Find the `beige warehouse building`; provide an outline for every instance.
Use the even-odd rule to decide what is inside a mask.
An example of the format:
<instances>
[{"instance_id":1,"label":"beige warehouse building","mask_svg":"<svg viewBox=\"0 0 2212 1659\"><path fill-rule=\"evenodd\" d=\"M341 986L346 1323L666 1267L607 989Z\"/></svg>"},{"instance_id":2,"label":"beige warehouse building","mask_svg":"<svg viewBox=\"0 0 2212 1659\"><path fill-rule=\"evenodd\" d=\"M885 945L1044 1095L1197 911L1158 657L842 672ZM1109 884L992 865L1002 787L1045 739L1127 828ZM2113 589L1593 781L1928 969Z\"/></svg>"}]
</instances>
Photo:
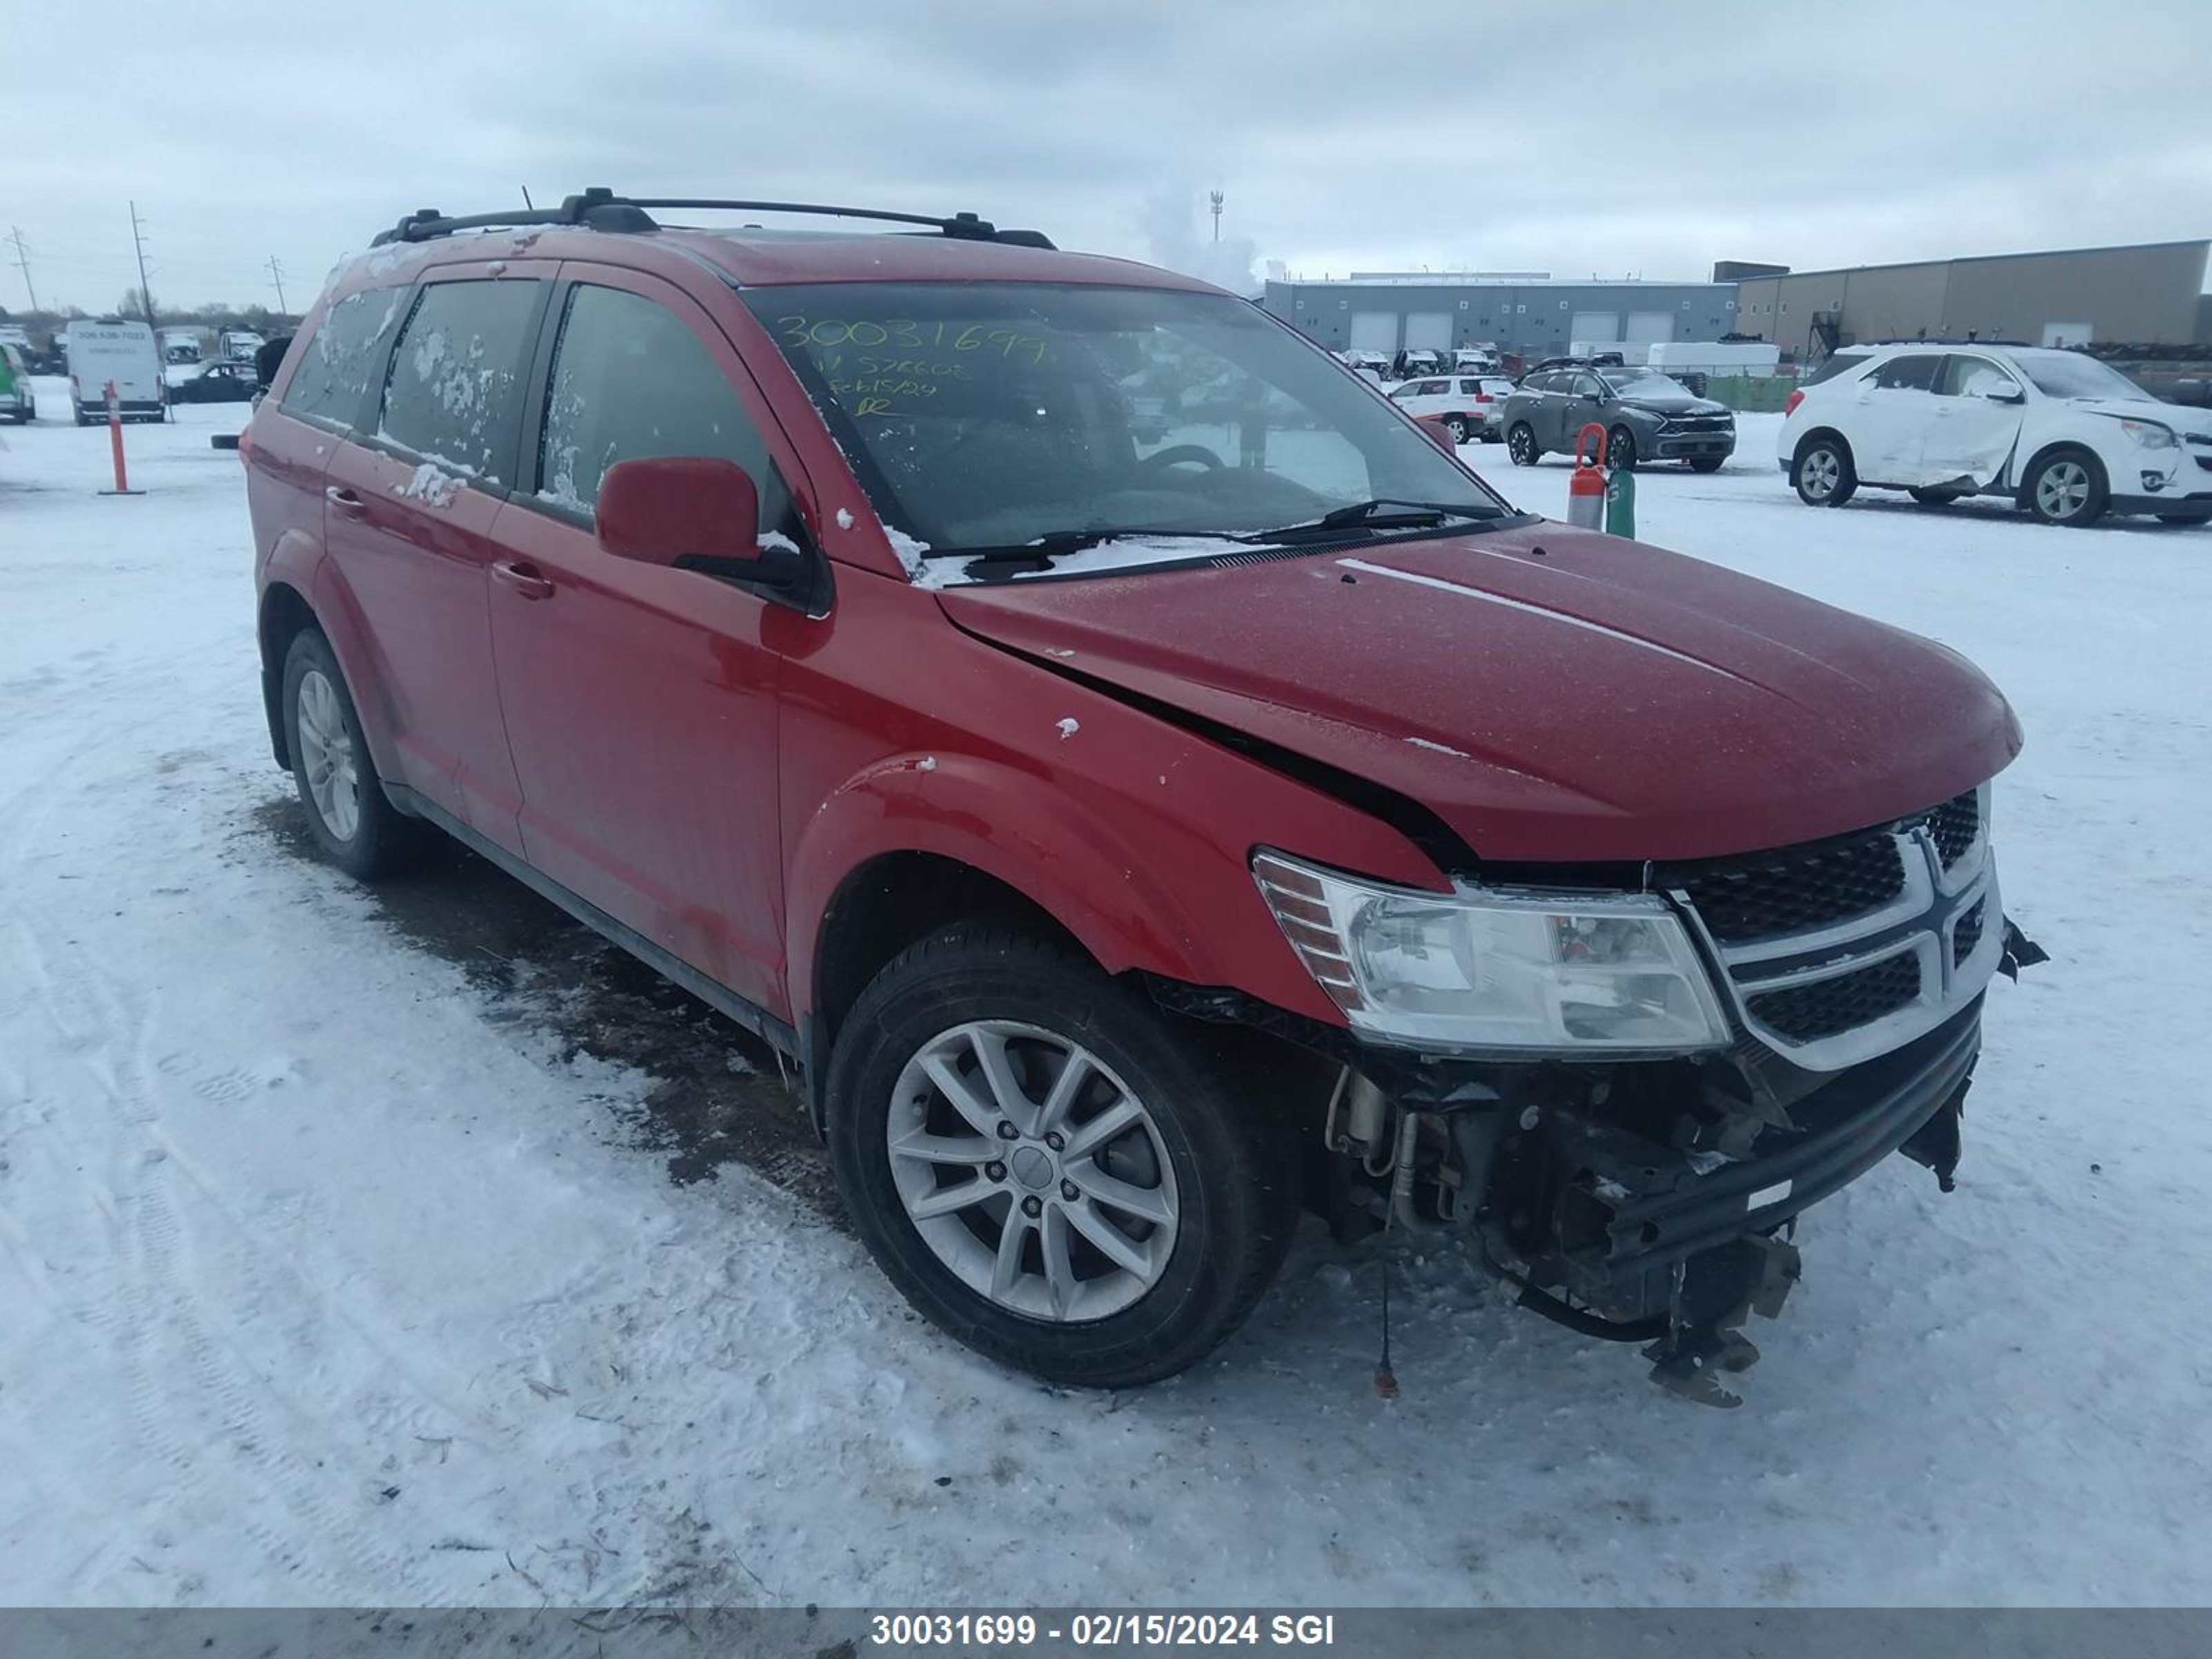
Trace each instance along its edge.
<instances>
[{"instance_id":1,"label":"beige warehouse building","mask_svg":"<svg viewBox=\"0 0 2212 1659\"><path fill-rule=\"evenodd\" d=\"M1801 358L1820 356L1843 344L1917 337L2008 339L2033 343L2075 345L2094 342L2186 344L2198 338L2209 241L2200 240L1809 271L1753 275L1773 268L1723 267L1741 273L1735 327Z\"/></svg>"}]
</instances>

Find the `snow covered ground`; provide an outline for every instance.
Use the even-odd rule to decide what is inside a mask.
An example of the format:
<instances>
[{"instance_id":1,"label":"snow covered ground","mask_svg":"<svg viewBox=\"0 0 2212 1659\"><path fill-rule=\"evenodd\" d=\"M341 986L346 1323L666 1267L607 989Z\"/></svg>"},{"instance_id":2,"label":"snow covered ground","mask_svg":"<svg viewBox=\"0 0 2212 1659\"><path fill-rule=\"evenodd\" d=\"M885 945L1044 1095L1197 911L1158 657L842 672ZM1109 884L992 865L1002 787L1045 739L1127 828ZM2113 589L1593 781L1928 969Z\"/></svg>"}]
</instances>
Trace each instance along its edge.
<instances>
[{"instance_id":1,"label":"snow covered ground","mask_svg":"<svg viewBox=\"0 0 2212 1659\"><path fill-rule=\"evenodd\" d=\"M1743 453L1711 477L1650 471L1639 480L1645 537L1937 635L1981 662L2015 700L2029 736L1997 817L2008 905L2057 959L2014 988L1999 985L1960 1192L1894 1159L1812 1213L1802 1230L1808 1276L1734 1413L1700 1411L1644 1382L1634 1356L1510 1311L1459 1262L1408 1259L1395 1341L1404 1397L1387 1405L1370 1387L1379 1258L1316 1231L1244 1332L1215 1362L1177 1382L1113 1398L1055 1391L1003 1374L908 1315L822 1200L819 1164L786 1109L744 1072L765 1059L673 1009L480 868L372 896L301 855L260 714L240 468L207 443L242 407L186 407L178 425L129 429L133 478L147 493L104 500L106 435L47 419L0 450L0 1599L16 1603L1285 1601L2177 1603L2206 1596L2204 940L2212 935L2212 532L2134 526L2051 532L1975 506L1935 513L1878 499L1817 513L1797 505L1771 463L1771 418L1747 417ZM751 1152L744 1132L672 1142L662 1108L675 1097L787 1113ZM1468 451L1511 498L1562 512L1567 469Z\"/></svg>"}]
</instances>

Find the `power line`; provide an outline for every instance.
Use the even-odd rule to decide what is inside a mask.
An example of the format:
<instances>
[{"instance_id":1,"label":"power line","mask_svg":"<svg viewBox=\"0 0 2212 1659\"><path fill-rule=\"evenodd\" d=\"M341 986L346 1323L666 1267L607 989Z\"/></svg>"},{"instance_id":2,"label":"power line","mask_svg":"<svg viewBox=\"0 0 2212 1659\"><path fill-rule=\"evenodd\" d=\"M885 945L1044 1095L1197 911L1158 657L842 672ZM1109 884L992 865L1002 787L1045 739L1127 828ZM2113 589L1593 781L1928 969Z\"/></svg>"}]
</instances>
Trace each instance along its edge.
<instances>
[{"instance_id":1,"label":"power line","mask_svg":"<svg viewBox=\"0 0 2212 1659\"><path fill-rule=\"evenodd\" d=\"M149 325L155 324L155 308L147 276L142 236L142 222L132 200L130 204L135 249L140 277L139 294Z\"/></svg>"},{"instance_id":2,"label":"power line","mask_svg":"<svg viewBox=\"0 0 2212 1659\"><path fill-rule=\"evenodd\" d=\"M30 299L30 310L35 313L40 309L29 270L27 251L19 227L11 227L11 240L16 250L16 259L22 274Z\"/></svg>"}]
</instances>

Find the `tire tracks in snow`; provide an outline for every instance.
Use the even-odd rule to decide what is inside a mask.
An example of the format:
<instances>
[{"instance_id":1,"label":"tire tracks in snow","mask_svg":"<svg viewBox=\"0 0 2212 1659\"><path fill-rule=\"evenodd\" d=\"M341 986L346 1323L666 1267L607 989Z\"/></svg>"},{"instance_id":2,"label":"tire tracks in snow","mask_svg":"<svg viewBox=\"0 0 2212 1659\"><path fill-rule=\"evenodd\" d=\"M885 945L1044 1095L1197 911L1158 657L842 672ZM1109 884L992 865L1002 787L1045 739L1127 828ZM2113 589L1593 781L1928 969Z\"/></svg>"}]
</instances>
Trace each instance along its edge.
<instances>
[{"instance_id":1,"label":"tire tracks in snow","mask_svg":"<svg viewBox=\"0 0 2212 1659\"><path fill-rule=\"evenodd\" d=\"M250 1498L225 1505L238 1531L283 1578L333 1604L374 1597L433 1606L446 1597L410 1559L364 1525L364 1492L384 1477L361 1455L358 1423L307 1410L240 1339L334 1323L377 1354L384 1377L403 1383L400 1415L446 1433L487 1431L409 1375L392 1346L338 1311L331 1297L257 1238L212 1181L180 1154L165 1128L161 1103L174 1086L191 1086L211 1104L238 1102L251 1093L251 1078L149 1059L160 993L134 988L24 903L10 931L22 995L0 1000L0 1051L12 1055L1 1099L12 1130L55 1172L74 1172L104 1219L107 1259L66 1285L33 1264L27 1232L15 1225L7 1254L19 1276L69 1328L105 1350L119 1373L131 1441L100 1448L92 1479L110 1492L145 1491L149 1462L163 1471L139 1510L141 1528L158 1532L194 1512L196 1498L243 1485ZM21 891L33 849L48 850L46 826L65 814L74 824L129 822L149 787L170 794L178 780L157 775L143 715L74 726L62 758L98 756L111 763L59 790L38 776L0 801L0 868ZM67 933L87 938L100 931L96 908L124 897L109 871L134 868L144 848L125 845L70 850L100 865L66 900ZM135 1534L123 1534L78 1567L91 1593L112 1595L97 1578ZM123 814L86 810L90 797L125 805ZM327 1445L319 1467L294 1444ZM215 1310L211 1288L234 1316Z\"/></svg>"}]
</instances>

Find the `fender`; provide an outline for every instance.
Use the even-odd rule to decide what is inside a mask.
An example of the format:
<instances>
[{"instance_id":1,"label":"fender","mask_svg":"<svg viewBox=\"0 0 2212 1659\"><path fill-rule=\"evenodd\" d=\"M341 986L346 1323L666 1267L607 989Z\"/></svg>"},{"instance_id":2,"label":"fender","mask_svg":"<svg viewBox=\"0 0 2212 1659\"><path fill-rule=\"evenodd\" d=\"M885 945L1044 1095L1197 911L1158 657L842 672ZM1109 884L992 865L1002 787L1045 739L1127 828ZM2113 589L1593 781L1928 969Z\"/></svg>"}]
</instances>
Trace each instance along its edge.
<instances>
[{"instance_id":1,"label":"fender","mask_svg":"<svg viewBox=\"0 0 2212 1659\"><path fill-rule=\"evenodd\" d=\"M337 562L319 548L311 587L303 589L343 672L378 778L385 782L408 783L398 764L387 668L350 585Z\"/></svg>"},{"instance_id":2,"label":"fender","mask_svg":"<svg viewBox=\"0 0 2212 1659\"><path fill-rule=\"evenodd\" d=\"M281 655L270 657L265 630L271 589L281 585L290 589L313 614L316 566L325 556L318 540L302 530L292 527L281 533L258 571L257 637L262 653L264 702L274 753L280 764L289 767L281 708L283 660Z\"/></svg>"},{"instance_id":3,"label":"fender","mask_svg":"<svg viewBox=\"0 0 2212 1659\"><path fill-rule=\"evenodd\" d=\"M1012 888L1060 921L1109 973L1141 968L1204 984L1203 964L1212 954L1194 945L1194 925L1148 858L1036 774L975 756L907 754L872 764L825 799L792 850L787 888L791 982L795 1006L810 1012L821 923L839 886L858 867L879 856L899 852L928 853L966 864Z\"/></svg>"},{"instance_id":4,"label":"fender","mask_svg":"<svg viewBox=\"0 0 2212 1659\"><path fill-rule=\"evenodd\" d=\"M967 865L1015 890L1057 920L1109 974L1141 969L1198 986L1231 985L1316 1018L1340 1024L1341 1016L1297 963L1259 899L1241 860L1173 832L1170 823L1132 811L1104 811L1037 772L970 755L908 753L872 764L826 799L789 849L787 898L789 991L796 1018L812 1013L822 925L839 886L855 869L887 853L928 853ZM1123 832L1130 824L1150 831L1143 841Z\"/></svg>"}]
</instances>

